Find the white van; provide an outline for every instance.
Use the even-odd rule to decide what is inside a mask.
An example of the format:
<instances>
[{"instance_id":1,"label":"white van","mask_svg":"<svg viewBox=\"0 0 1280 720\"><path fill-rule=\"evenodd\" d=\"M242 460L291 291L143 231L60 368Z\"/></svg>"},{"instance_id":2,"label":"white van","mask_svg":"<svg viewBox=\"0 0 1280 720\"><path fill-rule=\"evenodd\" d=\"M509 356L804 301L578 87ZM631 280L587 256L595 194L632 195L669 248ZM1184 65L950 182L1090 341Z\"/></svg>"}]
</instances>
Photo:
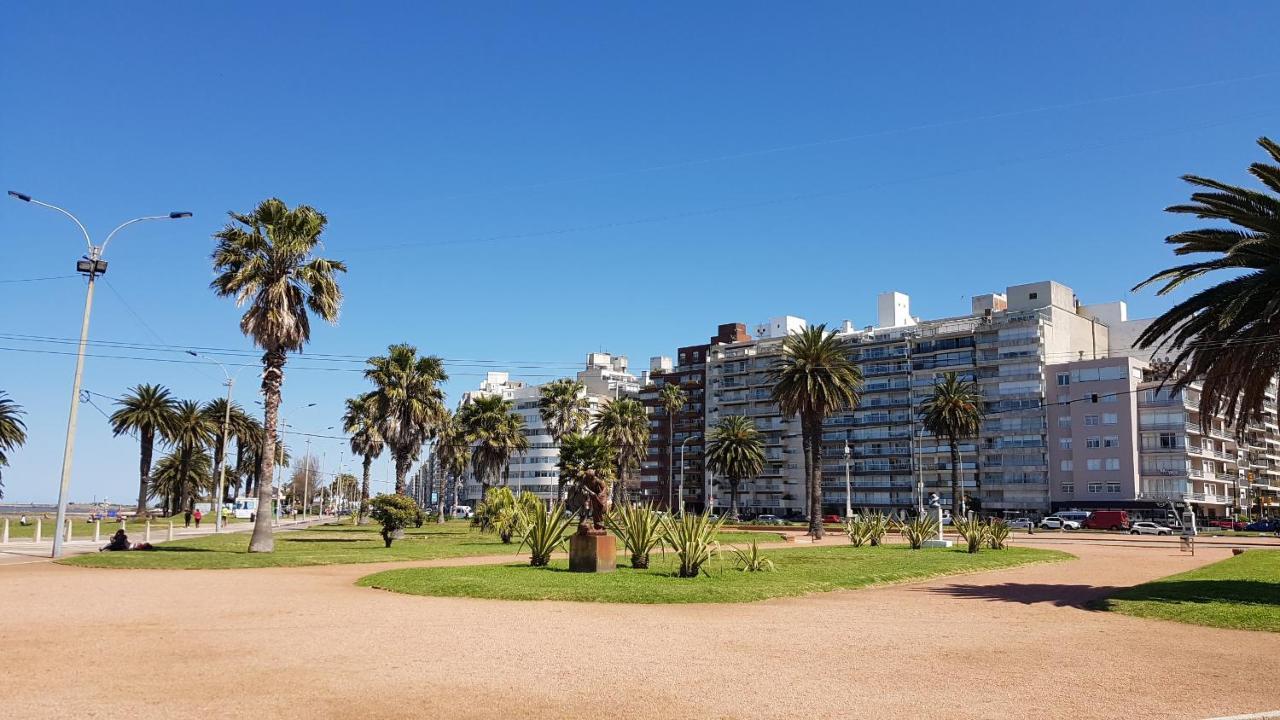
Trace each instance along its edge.
<instances>
[{"instance_id":1,"label":"white van","mask_svg":"<svg viewBox=\"0 0 1280 720\"><path fill-rule=\"evenodd\" d=\"M1083 527L1085 521L1089 518L1092 513L1085 511L1061 511L1052 514L1051 517L1058 517L1064 520L1077 523Z\"/></svg>"},{"instance_id":2,"label":"white van","mask_svg":"<svg viewBox=\"0 0 1280 720\"><path fill-rule=\"evenodd\" d=\"M474 514L471 506L459 505L454 505L452 512L452 517L455 519L466 519L471 518Z\"/></svg>"},{"instance_id":3,"label":"white van","mask_svg":"<svg viewBox=\"0 0 1280 720\"><path fill-rule=\"evenodd\" d=\"M256 514L258 505L258 497L236 497L233 506L234 516L239 519L248 519Z\"/></svg>"}]
</instances>

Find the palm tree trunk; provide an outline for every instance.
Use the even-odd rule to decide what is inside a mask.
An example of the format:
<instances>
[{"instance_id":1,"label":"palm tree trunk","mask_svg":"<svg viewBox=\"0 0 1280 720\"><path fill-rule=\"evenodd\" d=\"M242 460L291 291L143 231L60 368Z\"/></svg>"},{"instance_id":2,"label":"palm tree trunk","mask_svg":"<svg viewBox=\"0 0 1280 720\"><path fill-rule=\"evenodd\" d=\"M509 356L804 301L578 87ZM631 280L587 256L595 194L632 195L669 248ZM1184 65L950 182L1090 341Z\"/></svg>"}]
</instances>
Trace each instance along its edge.
<instances>
[{"instance_id":1,"label":"palm tree trunk","mask_svg":"<svg viewBox=\"0 0 1280 720\"><path fill-rule=\"evenodd\" d=\"M264 354L264 372L261 385L264 399L264 434L258 472L258 507L248 552L272 552L274 548L271 520L273 515L271 511L273 490L272 473L276 457L277 429L281 387L283 380L283 369L286 359L285 352L273 349Z\"/></svg>"},{"instance_id":2,"label":"palm tree trunk","mask_svg":"<svg viewBox=\"0 0 1280 720\"><path fill-rule=\"evenodd\" d=\"M738 505L739 479L735 478L729 478L731 497L730 517L735 520L739 518Z\"/></svg>"},{"instance_id":3,"label":"palm tree trunk","mask_svg":"<svg viewBox=\"0 0 1280 720\"><path fill-rule=\"evenodd\" d=\"M442 468L440 468L440 476L438 486L437 524L443 524L445 521L444 513L446 504L445 500L447 481L448 483L448 473Z\"/></svg>"},{"instance_id":4,"label":"palm tree trunk","mask_svg":"<svg viewBox=\"0 0 1280 720\"><path fill-rule=\"evenodd\" d=\"M802 434L805 445L806 469L808 476L809 498L809 523L808 534L815 539L821 539L825 532L821 521L822 509L822 470L820 453L821 435L821 422L815 418L807 417L802 419Z\"/></svg>"},{"instance_id":5,"label":"palm tree trunk","mask_svg":"<svg viewBox=\"0 0 1280 720\"><path fill-rule=\"evenodd\" d=\"M395 493L399 495L406 495L406 477L411 461L409 453L397 451L393 453L395 461Z\"/></svg>"},{"instance_id":6,"label":"palm tree trunk","mask_svg":"<svg viewBox=\"0 0 1280 720\"><path fill-rule=\"evenodd\" d=\"M674 413L668 409L668 481L667 495L668 503L667 512L674 512L673 508L674 476Z\"/></svg>"},{"instance_id":7,"label":"palm tree trunk","mask_svg":"<svg viewBox=\"0 0 1280 720\"><path fill-rule=\"evenodd\" d=\"M357 516L357 520L358 524L362 524L367 511L369 499L372 456L366 454L363 458L363 472L362 483L360 493L360 501Z\"/></svg>"},{"instance_id":8,"label":"palm tree trunk","mask_svg":"<svg viewBox=\"0 0 1280 720\"><path fill-rule=\"evenodd\" d=\"M952 504L951 511L953 520L962 517L961 504L960 463L960 452L958 446L958 439L953 435L949 435L951 462L951 478Z\"/></svg>"},{"instance_id":9,"label":"palm tree trunk","mask_svg":"<svg viewBox=\"0 0 1280 720\"><path fill-rule=\"evenodd\" d=\"M136 512L138 516L144 516L147 510L147 502L149 494L149 484L154 444L154 428L148 426L142 429L140 440L140 471L139 490Z\"/></svg>"}]
</instances>

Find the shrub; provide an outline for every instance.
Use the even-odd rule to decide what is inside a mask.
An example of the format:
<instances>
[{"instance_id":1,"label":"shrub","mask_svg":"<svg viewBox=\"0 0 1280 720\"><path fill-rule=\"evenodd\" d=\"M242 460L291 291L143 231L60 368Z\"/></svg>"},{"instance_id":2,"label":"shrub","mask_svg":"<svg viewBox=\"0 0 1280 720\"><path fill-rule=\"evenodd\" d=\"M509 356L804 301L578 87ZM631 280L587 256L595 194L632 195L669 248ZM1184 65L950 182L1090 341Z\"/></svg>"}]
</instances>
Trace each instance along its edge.
<instances>
[{"instance_id":1,"label":"shrub","mask_svg":"<svg viewBox=\"0 0 1280 720\"><path fill-rule=\"evenodd\" d=\"M937 519L931 515L926 514L917 516L907 522L897 522L897 528L901 535L905 538L912 549L921 549L925 540L936 537L939 527Z\"/></svg>"},{"instance_id":2,"label":"shrub","mask_svg":"<svg viewBox=\"0 0 1280 720\"><path fill-rule=\"evenodd\" d=\"M989 524L988 529L988 539L990 548L994 550L1001 550L1006 549L1009 537L1011 536L1011 529L1009 525L1002 521L997 519L992 519Z\"/></svg>"},{"instance_id":3,"label":"shrub","mask_svg":"<svg viewBox=\"0 0 1280 720\"><path fill-rule=\"evenodd\" d=\"M855 516L847 519L844 524L843 528L851 543L855 547L861 547L869 541L870 537L870 526L862 516Z\"/></svg>"},{"instance_id":4,"label":"shrub","mask_svg":"<svg viewBox=\"0 0 1280 720\"><path fill-rule=\"evenodd\" d=\"M648 504L619 504L606 519L607 527L622 541L624 548L631 554L631 567L637 569L645 569L649 567L649 557L651 550L662 542L661 524L659 517Z\"/></svg>"},{"instance_id":5,"label":"shrub","mask_svg":"<svg viewBox=\"0 0 1280 720\"><path fill-rule=\"evenodd\" d=\"M707 512L700 515L686 513L679 516L663 516L661 520L661 533L662 541L673 550L679 562L678 576L684 578L697 577L700 572L705 572L703 565L721 552L716 538L724 522L724 518L713 520Z\"/></svg>"},{"instance_id":6,"label":"shrub","mask_svg":"<svg viewBox=\"0 0 1280 720\"><path fill-rule=\"evenodd\" d=\"M575 517L567 513L562 505L558 503L552 505L549 511L543 510L540 503L536 511L522 510L523 537L519 549L527 546L531 552L530 565L536 567L544 567L549 563L550 557L568 538L568 531Z\"/></svg>"},{"instance_id":7,"label":"shrub","mask_svg":"<svg viewBox=\"0 0 1280 720\"><path fill-rule=\"evenodd\" d=\"M525 490L518 500L509 486L489 488L484 498L478 505L473 523L483 531L498 533L502 543L511 543L514 536L522 531L522 514L542 509L541 500L531 493Z\"/></svg>"},{"instance_id":8,"label":"shrub","mask_svg":"<svg viewBox=\"0 0 1280 720\"><path fill-rule=\"evenodd\" d=\"M970 518L958 517L953 518L953 526L962 539L966 542L969 553L977 553L988 539L989 525L980 518L975 516Z\"/></svg>"},{"instance_id":9,"label":"shrub","mask_svg":"<svg viewBox=\"0 0 1280 720\"><path fill-rule=\"evenodd\" d=\"M410 496L394 494L390 495L380 494L371 501L370 517L382 525L381 534L386 547L390 547L397 532L401 531L410 524L417 521L420 511L415 501Z\"/></svg>"},{"instance_id":10,"label":"shrub","mask_svg":"<svg viewBox=\"0 0 1280 720\"><path fill-rule=\"evenodd\" d=\"M884 537L890 529L891 525L891 521L890 517L881 511L869 512L864 512L862 516L867 528L867 538L871 546L875 547L880 545Z\"/></svg>"},{"instance_id":11,"label":"shrub","mask_svg":"<svg viewBox=\"0 0 1280 720\"><path fill-rule=\"evenodd\" d=\"M774 571L776 568L772 560L765 558L759 549L757 541L753 540L746 551L733 547L739 571L747 572Z\"/></svg>"}]
</instances>

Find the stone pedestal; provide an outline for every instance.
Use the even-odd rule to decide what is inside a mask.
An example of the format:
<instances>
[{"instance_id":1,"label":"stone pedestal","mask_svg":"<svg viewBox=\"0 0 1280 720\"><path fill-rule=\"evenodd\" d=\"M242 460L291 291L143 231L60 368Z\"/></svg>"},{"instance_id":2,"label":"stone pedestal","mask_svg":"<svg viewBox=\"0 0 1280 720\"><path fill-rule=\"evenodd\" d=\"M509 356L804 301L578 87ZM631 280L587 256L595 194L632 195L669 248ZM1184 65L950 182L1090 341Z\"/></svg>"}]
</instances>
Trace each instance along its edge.
<instances>
[{"instance_id":1,"label":"stone pedestal","mask_svg":"<svg viewBox=\"0 0 1280 720\"><path fill-rule=\"evenodd\" d=\"M944 539L932 539L926 540L922 543L922 548L951 548L953 545L953 541Z\"/></svg>"},{"instance_id":2,"label":"stone pedestal","mask_svg":"<svg viewBox=\"0 0 1280 720\"><path fill-rule=\"evenodd\" d=\"M616 566L616 539L610 534L596 535L573 534L570 539L570 572L592 572L596 573L613 572Z\"/></svg>"}]
</instances>

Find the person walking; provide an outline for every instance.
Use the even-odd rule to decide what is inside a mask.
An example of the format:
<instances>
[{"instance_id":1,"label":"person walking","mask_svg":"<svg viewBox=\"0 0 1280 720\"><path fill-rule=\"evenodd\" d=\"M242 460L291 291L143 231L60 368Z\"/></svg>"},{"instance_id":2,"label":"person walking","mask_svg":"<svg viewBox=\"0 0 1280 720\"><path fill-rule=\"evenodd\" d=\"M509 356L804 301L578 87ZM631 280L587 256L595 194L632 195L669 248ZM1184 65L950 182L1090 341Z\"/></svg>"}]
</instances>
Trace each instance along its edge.
<instances>
[{"instance_id":1,"label":"person walking","mask_svg":"<svg viewBox=\"0 0 1280 720\"><path fill-rule=\"evenodd\" d=\"M192 516L192 511L188 508L184 513L184 527L189 528L191 524Z\"/></svg>"},{"instance_id":2,"label":"person walking","mask_svg":"<svg viewBox=\"0 0 1280 720\"><path fill-rule=\"evenodd\" d=\"M200 509L195 509L192 516L194 520L196 529L199 529L200 525L203 515Z\"/></svg>"}]
</instances>

